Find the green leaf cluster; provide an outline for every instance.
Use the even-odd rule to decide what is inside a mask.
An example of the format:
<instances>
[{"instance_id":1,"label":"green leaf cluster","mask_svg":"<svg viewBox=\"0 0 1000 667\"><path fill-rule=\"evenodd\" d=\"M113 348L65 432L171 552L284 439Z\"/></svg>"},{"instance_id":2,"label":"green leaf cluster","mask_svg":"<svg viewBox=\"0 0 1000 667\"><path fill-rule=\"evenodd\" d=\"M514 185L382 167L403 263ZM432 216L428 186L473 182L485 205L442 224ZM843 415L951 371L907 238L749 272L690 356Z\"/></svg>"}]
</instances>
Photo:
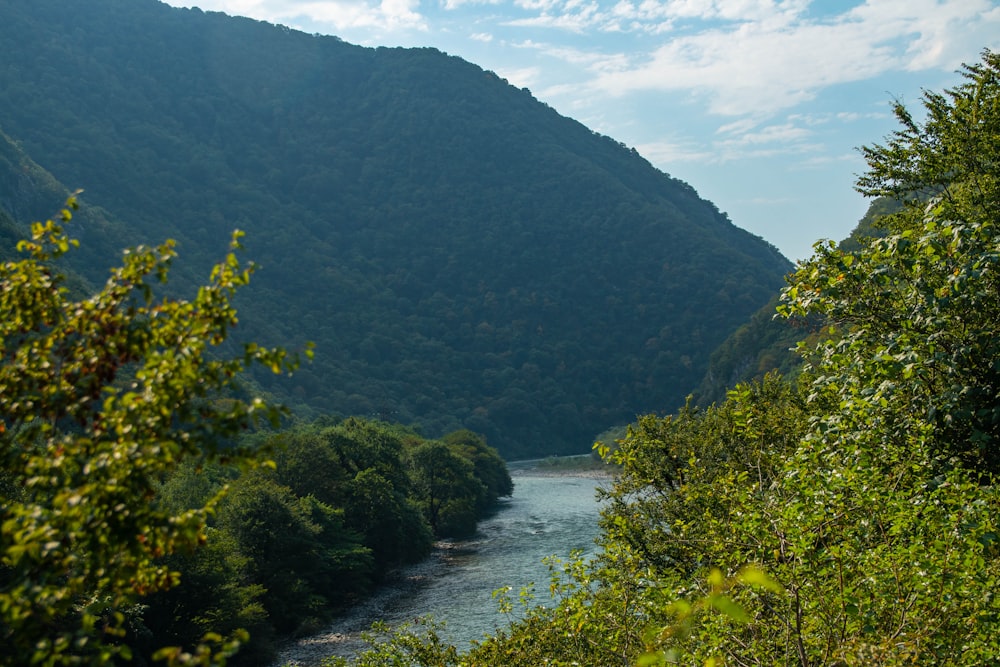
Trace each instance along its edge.
<instances>
[{"instance_id":1,"label":"green leaf cluster","mask_svg":"<svg viewBox=\"0 0 1000 667\"><path fill-rule=\"evenodd\" d=\"M206 455L250 463L249 455L230 446L234 439L261 419L276 421L281 412L256 398L247 402L228 399L236 377L255 363L282 372L295 366L282 350L247 345L241 355L226 357L212 353L238 321L231 300L254 271L237 260L240 232L234 233L230 253L211 272L210 280L191 301L156 296L156 285L165 281L174 254L173 243L129 250L102 288L81 301L71 298L56 265L75 243L63 230L77 204L72 197L57 219L32 225L31 237L17 244L24 259L0 263L0 492L0 664L103 664L132 655L123 638L131 608L141 598L177 585L178 573L161 559L196 547L205 540L205 524L220 498L217 494L196 507L172 513L151 503L159 483L187 458ZM215 654L207 644L193 654L164 652L175 662L212 660ZM216 635L212 642L223 645L222 659L234 646Z\"/></svg>"}]
</instances>

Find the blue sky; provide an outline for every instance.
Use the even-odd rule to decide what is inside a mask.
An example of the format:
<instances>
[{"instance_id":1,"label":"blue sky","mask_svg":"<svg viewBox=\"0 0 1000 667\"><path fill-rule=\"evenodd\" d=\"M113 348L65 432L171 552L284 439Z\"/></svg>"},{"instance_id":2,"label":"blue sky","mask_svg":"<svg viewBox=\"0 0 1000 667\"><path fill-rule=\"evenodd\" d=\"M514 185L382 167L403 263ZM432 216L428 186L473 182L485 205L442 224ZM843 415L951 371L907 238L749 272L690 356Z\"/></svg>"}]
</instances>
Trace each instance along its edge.
<instances>
[{"instance_id":1,"label":"blue sky","mask_svg":"<svg viewBox=\"0 0 1000 667\"><path fill-rule=\"evenodd\" d=\"M688 183L730 215L734 223L768 240L792 260L807 258L816 239L846 237L868 206L851 186L865 166L855 148L880 141L897 127L889 106L897 98L919 112L922 89L937 91L957 84L960 64L978 61L983 48L1000 49L1000 0L455 0L167 0L169 4L256 18L366 46L430 46L470 61L524 88L563 114L635 148L656 167Z\"/></svg>"}]
</instances>

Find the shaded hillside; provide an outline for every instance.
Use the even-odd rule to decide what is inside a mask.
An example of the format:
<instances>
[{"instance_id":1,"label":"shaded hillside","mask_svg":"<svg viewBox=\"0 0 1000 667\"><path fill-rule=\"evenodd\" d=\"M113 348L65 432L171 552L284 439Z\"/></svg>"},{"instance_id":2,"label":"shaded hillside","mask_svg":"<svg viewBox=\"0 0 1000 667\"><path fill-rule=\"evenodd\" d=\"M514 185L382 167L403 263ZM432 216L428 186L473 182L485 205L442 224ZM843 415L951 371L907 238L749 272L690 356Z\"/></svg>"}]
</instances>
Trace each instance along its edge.
<instances>
[{"instance_id":1,"label":"shaded hillside","mask_svg":"<svg viewBox=\"0 0 1000 667\"><path fill-rule=\"evenodd\" d=\"M33 161L18 144L0 130L0 260L16 259L15 244L29 233L31 222L45 220L56 215L72 191L46 170ZM82 242L79 248L74 250L78 265L93 267L110 255L117 260L123 247L137 244L140 238L135 232L110 216L106 211L94 206L82 205L74 215L74 222L69 230L73 236ZM100 271L90 270L91 279L102 282L107 277ZM82 287L80 276L73 276L73 283Z\"/></svg>"},{"instance_id":2,"label":"shaded hillside","mask_svg":"<svg viewBox=\"0 0 1000 667\"><path fill-rule=\"evenodd\" d=\"M896 214L903 210L902 202L885 197L880 197L873 200L864 215L848 237L839 243L839 247L844 250L858 251L865 239L878 238L885 235L886 231L881 222L882 218Z\"/></svg>"},{"instance_id":3,"label":"shaded hillside","mask_svg":"<svg viewBox=\"0 0 1000 667\"><path fill-rule=\"evenodd\" d=\"M199 275L224 251L232 227L245 229L248 255L263 267L240 300L242 334L268 344L316 343L316 361L289 381L261 380L304 410L369 415L417 425L428 437L464 427L482 433L506 456L584 451L594 434L641 412L675 409L706 372L709 352L772 295L791 266L772 246L738 228L689 186L658 171L634 151L565 117L482 68L431 49L367 49L250 20L167 7L152 0L84 0L70 12L60 0L0 0L0 41L6 48L0 75L0 127L64 184L86 189L84 200L128 222L129 233L145 242L178 239L177 285ZM86 229L85 241L107 251L125 244L113 229ZM79 268L109 265L114 257Z\"/></svg>"},{"instance_id":4,"label":"shaded hillside","mask_svg":"<svg viewBox=\"0 0 1000 667\"><path fill-rule=\"evenodd\" d=\"M692 397L696 404L705 405L724 400L727 391L740 382L763 378L769 371L776 370L787 376L796 376L802 360L794 350L799 341L806 340L820 329L820 322L788 320L774 315L779 301L777 293L773 298L730 335L711 355L708 371ZM844 250L858 251L865 238L881 237L885 233L879 223L882 217L901 211L900 203L883 197L871 201L869 208L848 237L838 244Z\"/></svg>"}]
</instances>

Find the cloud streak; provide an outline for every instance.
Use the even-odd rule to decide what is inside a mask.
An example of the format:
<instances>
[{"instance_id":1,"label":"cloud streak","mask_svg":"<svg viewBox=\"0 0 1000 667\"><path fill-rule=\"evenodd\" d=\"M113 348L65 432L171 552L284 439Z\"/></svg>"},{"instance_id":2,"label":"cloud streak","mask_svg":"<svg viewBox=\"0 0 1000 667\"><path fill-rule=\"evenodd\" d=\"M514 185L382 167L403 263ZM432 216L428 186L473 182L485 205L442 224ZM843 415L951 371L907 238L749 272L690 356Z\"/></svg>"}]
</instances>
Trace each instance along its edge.
<instances>
[{"instance_id":1,"label":"cloud streak","mask_svg":"<svg viewBox=\"0 0 1000 667\"><path fill-rule=\"evenodd\" d=\"M588 93L620 96L642 91L685 92L703 100L709 112L723 116L770 115L812 100L820 91L831 86L870 79L888 72L956 68L967 54L970 37L988 45L1000 31L1000 11L991 2L975 0L884 0L868 2L837 15L818 16L808 13L809 2L765 2L665 3L658 18L669 21L672 31L650 50L631 55L628 61L608 69L606 60L595 58L585 85ZM618 4L619 11L634 18L642 15L637 7ZM574 19L581 22L587 16L575 13ZM549 23L555 28L568 19Z\"/></svg>"}]
</instances>

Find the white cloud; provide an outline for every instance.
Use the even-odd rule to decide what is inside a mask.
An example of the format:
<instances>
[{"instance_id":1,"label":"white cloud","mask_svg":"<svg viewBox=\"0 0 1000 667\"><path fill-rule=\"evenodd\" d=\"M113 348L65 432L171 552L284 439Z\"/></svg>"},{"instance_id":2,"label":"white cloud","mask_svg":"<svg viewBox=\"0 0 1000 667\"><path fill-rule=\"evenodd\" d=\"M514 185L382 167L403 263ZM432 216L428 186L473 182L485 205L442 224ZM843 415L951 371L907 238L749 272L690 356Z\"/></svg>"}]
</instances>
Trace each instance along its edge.
<instances>
[{"instance_id":1,"label":"white cloud","mask_svg":"<svg viewBox=\"0 0 1000 667\"><path fill-rule=\"evenodd\" d=\"M732 31L714 30L670 41L652 52L645 63L599 77L592 82L592 86L607 93L619 95L639 90L690 90L706 96L710 112L724 115L740 115L772 112L810 100L822 86L872 76L890 66L888 54L858 39L860 33L850 30L814 26L771 32L756 24L745 24ZM842 51L851 52L846 58L841 56Z\"/></svg>"},{"instance_id":2,"label":"white cloud","mask_svg":"<svg viewBox=\"0 0 1000 667\"><path fill-rule=\"evenodd\" d=\"M969 33L980 34L984 45L997 44L1000 31L1000 13L986 0L873 0L835 17L811 17L804 13L806 2L781 3L760 1L710 3L667 3L676 17L719 18L726 21L700 31L673 36L648 53L634 55L628 64L594 77L589 84L591 93L619 95L640 91L689 91L704 98L711 113L734 116L774 113L811 100L825 87L864 80L892 71L912 71L933 67L954 69L968 51Z\"/></svg>"},{"instance_id":3,"label":"white cloud","mask_svg":"<svg viewBox=\"0 0 1000 667\"><path fill-rule=\"evenodd\" d=\"M770 143L789 143L798 142L810 136L811 132L790 122L784 124L767 126L755 132L743 132L736 138L723 141L720 145L743 146Z\"/></svg>"},{"instance_id":4,"label":"white cloud","mask_svg":"<svg viewBox=\"0 0 1000 667\"><path fill-rule=\"evenodd\" d=\"M758 125L758 121L751 118L745 118L720 126L716 131L717 134L740 134L748 132Z\"/></svg>"},{"instance_id":5,"label":"white cloud","mask_svg":"<svg viewBox=\"0 0 1000 667\"><path fill-rule=\"evenodd\" d=\"M456 10L463 6L482 5L496 5L500 4L505 0L441 0L441 5L444 10Z\"/></svg>"},{"instance_id":6,"label":"white cloud","mask_svg":"<svg viewBox=\"0 0 1000 667\"><path fill-rule=\"evenodd\" d=\"M845 111L841 112L801 113L789 114L788 120L794 122L801 123L807 126L819 126L837 122L842 123L854 123L867 120L881 120L889 117L889 113L869 112L865 113L854 111Z\"/></svg>"},{"instance_id":7,"label":"white cloud","mask_svg":"<svg viewBox=\"0 0 1000 667\"><path fill-rule=\"evenodd\" d=\"M524 68L500 68L494 71L498 76L506 80L512 85L519 88L531 88L541 77L541 70L537 67L526 67Z\"/></svg>"},{"instance_id":8,"label":"white cloud","mask_svg":"<svg viewBox=\"0 0 1000 667\"><path fill-rule=\"evenodd\" d=\"M806 9L810 3L806 0L715 0L708 2L701 0L678 0L666 3L672 14L680 18L688 18L704 20L749 21L774 21L797 15Z\"/></svg>"},{"instance_id":9,"label":"white cloud","mask_svg":"<svg viewBox=\"0 0 1000 667\"><path fill-rule=\"evenodd\" d=\"M779 155L818 153L826 149L822 144L814 140L812 131L791 122L768 125L760 128L746 124L734 123L727 126L726 138L714 141L711 150L715 162L728 162L751 158L773 157Z\"/></svg>"},{"instance_id":10,"label":"white cloud","mask_svg":"<svg viewBox=\"0 0 1000 667\"><path fill-rule=\"evenodd\" d=\"M418 12L419 0L380 0L379 3L323 0L298 3L291 6L298 15L308 17L311 21L332 26L336 30L367 28L388 32L405 29L427 30L428 26L425 18Z\"/></svg>"},{"instance_id":11,"label":"white cloud","mask_svg":"<svg viewBox=\"0 0 1000 667\"><path fill-rule=\"evenodd\" d=\"M363 28L377 33L389 33L402 30L428 30L428 20L418 11L420 0L178 0L170 0L170 4L187 7L197 6L206 11L221 11L231 15L248 16L275 23L297 27L307 25L323 25L335 31Z\"/></svg>"},{"instance_id":12,"label":"white cloud","mask_svg":"<svg viewBox=\"0 0 1000 667\"><path fill-rule=\"evenodd\" d=\"M852 112L840 112L835 115L837 120L844 122L854 122L862 120L875 120L888 118L891 114L884 112L870 112L866 113Z\"/></svg>"},{"instance_id":13,"label":"white cloud","mask_svg":"<svg viewBox=\"0 0 1000 667\"><path fill-rule=\"evenodd\" d=\"M680 22L712 23L725 22L759 22L773 28L790 23L809 6L809 0L667 0L616 0L610 2L575 0L513 0L517 7L534 15L507 20L508 25L523 27L559 29L579 33L591 30L599 32L642 32L655 35L669 32Z\"/></svg>"},{"instance_id":14,"label":"white cloud","mask_svg":"<svg viewBox=\"0 0 1000 667\"><path fill-rule=\"evenodd\" d=\"M597 51L589 51L567 46L526 40L512 44L515 48L534 50L546 56L583 69L593 74L612 73L619 71L628 66L628 55L620 52L614 53L605 53ZM569 84L570 89L577 88L577 83Z\"/></svg>"},{"instance_id":15,"label":"white cloud","mask_svg":"<svg viewBox=\"0 0 1000 667\"><path fill-rule=\"evenodd\" d=\"M690 142L680 142L661 141L646 143L636 146L636 150L652 163L666 168L679 163L709 163L715 161L717 156L711 151Z\"/></svg>"},{"instance_id":16,"label":"white cloud","mask_svg":"<svg viewBox=\"0 0 1000 667\"><path fill-rule=\"evenodd\" d=\"M906 48L900 57L907 71L918 71L935 68L955 69L967 56L969 43L985 46L998 44L997 35L1000 30L1000 9L993 0L868 0L848 13L852 18L874 30L879 30L885 38L907 38Z\"/></svg>"},{"instance_id":17,"label":"white cloud","mask_svg":"<svg viewBox=\"0 0 1000 667\"><path fill-rule=\"evenodd\" d=\"M825 148L815 140L810 130L790 122L759 127L754 120L742 120L719 127L715 134L721 138L705 143L689 140L647 142L637 146L637 150L655 164L668 165L682 162L706 164L719 164L748 159L773 157L780 155L797 155L820 152Z\"/></svg>"},{"instance_id":18,"label":"white cloud","mask_svg":"<svg viewBox=\"0 0 1000 667\"><path fill-rule=\"evenodd\" d=\"M576 0L565 0L557 12L544 11L536 16L505 21L506 25L514 27L531 28L552 28L582 34L592 27L606 22L604 14L596 2L581 3Z\"/></svg>"},{"instance_id":19,"label":"white cloud","mask_svg":"<svg viewBox=\"0 0 1000 667\"><path fill-rule=\"evenodd\" d=\"M807 169L814 169L823 168L835 163L857 163L859 166L864 162L858 153L852 153L827 154L817 155L813 155L801 160L796 163L796 168Z\"/></svg>"},{"instance_id":20,"label":"white cloud","mask_svg":"<svg viewBox=\"0 0 1000 667\"><path fill-rule=\"evenodd\" d=\"M514 4L522 9L530 11L537 11L545 13L556 9L562 4L562 0L514 0Z\"/></svg>"}]
</instances>

